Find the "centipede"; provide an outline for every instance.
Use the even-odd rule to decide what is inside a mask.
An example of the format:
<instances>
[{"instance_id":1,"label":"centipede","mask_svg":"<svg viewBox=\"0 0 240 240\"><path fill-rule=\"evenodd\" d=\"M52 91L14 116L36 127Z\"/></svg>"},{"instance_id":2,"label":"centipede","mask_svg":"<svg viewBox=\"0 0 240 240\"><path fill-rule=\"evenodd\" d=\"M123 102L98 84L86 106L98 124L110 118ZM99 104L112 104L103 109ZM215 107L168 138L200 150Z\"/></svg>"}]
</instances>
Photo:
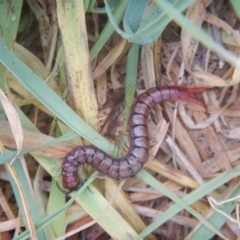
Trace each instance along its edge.
<instances>
[{"instance_id":1,"label":"centipede","mask_svg":"<svg viewBox=\"0 0 240 240\"><path fill-rule=\"evenodd\" d=\"M148 117L152 108L157 104L159 104L165 101L173 101L186 100L205 107L205 103L195 97L191 94L206 91L206 87L195 87L191 88L175 86L168 87L154 87L149 89L138 96L134 104L132 105L131 112L129 119L129 127L130 145L127 155L118 159L111 156L95 146L83 146L77 147L67 154L62 164L62 184L64 188L72 191L80 186L80 182L77 171L80 164L89 164L99 172L113 179L122 179L132 177L141 170L148 159L149 153L150 141L148 135L148 126L147 128Z\"/></svg>"}]
</instances>

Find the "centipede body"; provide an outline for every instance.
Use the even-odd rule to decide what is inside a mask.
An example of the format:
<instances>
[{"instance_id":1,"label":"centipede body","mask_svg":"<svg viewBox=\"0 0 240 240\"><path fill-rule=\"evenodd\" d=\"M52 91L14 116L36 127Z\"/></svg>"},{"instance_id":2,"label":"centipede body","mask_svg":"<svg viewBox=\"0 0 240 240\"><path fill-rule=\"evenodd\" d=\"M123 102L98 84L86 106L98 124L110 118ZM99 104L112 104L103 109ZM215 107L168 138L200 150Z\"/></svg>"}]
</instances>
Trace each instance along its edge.
<instances>
[{"instance_id":1,"label":"centipede body","mask_svg":"<svg viewBox=\"0 0 240 240\"><path fill-rule=\"evenodd\" d=\"M201 101L191 96L190 93L198 92L202 92L206 90L205 88L187 88L174 86L161 88L154 87L139 95L132 107L129 122L130 147L127 155L119 159L114 158L103 151L93 146L89 146L77 147L67 154L62 165L62 182L64 188L72 190L78 187L80 181L77 174L77 170L80 164L88 163L89 164L98 171L111 178L118 179L128 178L134 175L141 170L148 159L149 155L149 143L147 122L148 120L148 116L153 106L162 102L172 100L176 101L179 100L187 100L203 105Z\"/></svg>"}]
</instances>

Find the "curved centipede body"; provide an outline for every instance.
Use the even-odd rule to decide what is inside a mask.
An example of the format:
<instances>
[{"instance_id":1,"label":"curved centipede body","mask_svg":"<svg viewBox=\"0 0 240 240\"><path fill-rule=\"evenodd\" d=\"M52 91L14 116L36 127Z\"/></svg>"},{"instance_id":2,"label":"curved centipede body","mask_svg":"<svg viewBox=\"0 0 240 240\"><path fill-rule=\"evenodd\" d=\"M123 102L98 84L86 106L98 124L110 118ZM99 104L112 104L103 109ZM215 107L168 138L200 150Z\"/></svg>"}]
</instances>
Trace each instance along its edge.
<instances>
[{"instance_id":1,"label":"curved centipede body","mask_svg":"<svg viewBox=\"0 0 240 240\"><path fill-rule=\"evenodd\" d=\"M80 183L77 173L78 166L81 164L88 163L98 171L111 178L120 179L131 177L141 170L148 159L149 155L149 143L147 122L149 113L153 106L162 102L172 100L176 101L179 100L186 100L194 102L200 105L204 106L204 103L190 95L192 93L206 91L206 88L202 87L196 88L188 88L173 86L169 87L161 88L156 87L150 89L138 96L137 101L133 104L129 120L130 147L127 155L119 159L114 158L94 146L89 146L77 147L67 154L62 166L62 182L64 188L72 190L78 187Z\"/></svg>"}]
</instances>

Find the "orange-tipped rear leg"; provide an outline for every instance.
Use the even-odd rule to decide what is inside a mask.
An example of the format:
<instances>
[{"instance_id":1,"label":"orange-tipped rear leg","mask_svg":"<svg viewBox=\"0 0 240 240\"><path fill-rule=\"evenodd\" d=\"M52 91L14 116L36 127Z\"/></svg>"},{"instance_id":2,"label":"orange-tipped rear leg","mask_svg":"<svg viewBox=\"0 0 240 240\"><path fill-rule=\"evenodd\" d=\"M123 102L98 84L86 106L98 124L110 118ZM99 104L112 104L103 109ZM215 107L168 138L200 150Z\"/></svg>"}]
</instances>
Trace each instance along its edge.
<instances>
[{"instance_id":1,"label":"orange-tipped rear leg","mask_svg":"<svg viewBox=\"0 0 240 240\"><path fill-rule=\"evenodd\" d=\"M188 92L191 93L205 92L211 90L212 90L212 88L200 87L194 87L192 88L188 88Z\"/></svg>"},{"instance_id":2,"label":"orange-tipped rear leg","mask_svg":"<svg viewBox=\"0 0 240 240\"><path fill-rule=\"evenodd\" d=\"M207 91L211 90L211 88L201 87L188 88L184 87L179 87L179 93L180 91L179 99L184 100L186 100L197 104L204 107L206 110L207 108L207 107L205 103L197 98L191 95L193 93L198 93Z\"/></svg>"}]
</instances>

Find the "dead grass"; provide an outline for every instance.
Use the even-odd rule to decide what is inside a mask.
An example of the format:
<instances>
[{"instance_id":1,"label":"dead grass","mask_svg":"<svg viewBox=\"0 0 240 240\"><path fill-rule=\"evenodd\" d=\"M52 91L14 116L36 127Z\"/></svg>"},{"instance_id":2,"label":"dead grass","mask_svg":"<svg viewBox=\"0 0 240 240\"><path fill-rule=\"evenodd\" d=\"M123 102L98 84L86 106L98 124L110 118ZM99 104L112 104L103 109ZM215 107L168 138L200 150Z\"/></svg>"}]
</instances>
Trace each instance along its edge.
<instances>
[{"instance_id":1,"label":"dead grass","mask_svg":"<svg viewBox=\"0 0 240 240\"><path fill-rule=\"evenodd\" d=\"M137 69L136 89L137 95L150 87L167 85L202 86L211 87L209 91L195 95L205 103L207 108L191 103L178 103L174 105L168 102L154 108L149 119L149 135L151 140L150 159L144 168L173 194L190 207L189 212L185 208L162 224L154 222L176 203L164 192L160 192L141 178L141 174L123 182L100 177L89 188L89 197L97 191L109 205L103 205L102 214L95 218L83 202L75 202L66 211L67 221L62 220L62 225L74 240L80 236L86 239L123 239L122 236L131 236L133 240L138 238L151 239L203 239L204 234L210 238L219 239L223 236L227 239L237 239L240 235L237 198L239 194L239 177L230 177L222 184L190 204L185 199L197 190L213 180L238 170L240 155L240 117L239 70L226 62L214 52L195 41L187 30L183 30L173 22L170 22L161 35L151 44L141 46ZM65 65L61 65L61 57L57 58L56 40L65 33L63 29L68 24L61 18L60 33L57 29L56 6L50 4L38 5L44 12L40 31L35 16L25 2L22 17L31 18L32 22L25 26L17 36L18 44L22 45L43 62L44 68L48 70L48 74L41 76L44 81L49 73L56 73L49 86L96 130L120 143L118 146L124 145L125 141L121 141L127 133L125 127L127 121L123 114L124 105L121 88L125 89L129 49L132 45L114 31L88 66L89 52L85 45L77 47L81 49L85 48L85 53L72 55L75 50L66 54L69 42L62 39ZM24 141L18 150L42 146L70 130L65 126L60 126L52 113L24 89L16 86L13 76L9 74L7 79L10 91L10 101L18 105L40 132L23 128ZM211 35L217 31L215 40L230 52L238 56L240 39L237 30L239 22L233 9L227 1L222 1L213 7L214 12L206 9L198 0L194 7L189 7L186 13L190 20L207 31ZM26 229L19 215L19 211L5 168L1 165L0 177L1 205L0 211L1 221L0 232L3 239L11 239L17 223L19 234ZM61 160L76 144L81 144L86 141L78 137L67 143L62 143L33 150L32 154ZM91 50L107 21L106 16L95 13L86 13L87 41ZM101 221L108 213L110 206L119 214L132 230L131 234L127 231L121 236L114 235L114 229L110 230ZM11 149L16 148L16 138L12 134L7 120L3 118L0 121L0 136L2 148ZM32 155L25 155L26 171L32 182L38 173L38 166ZM215 216L214 204L210 205L211 198L218 201L233 200L227 209L222 209L228 215L228 219L221 213ZM49 174L45 171L39 186L43 192L44 201L50 201L47 193L51 190ZM81 58L86 57L84 65L78 73L79 81L74 80L75 71L69 63L73 57ZM56 161L55 175L51 174L56 180L61 181L60 172L60 162ZM151 223L156 223L149 235L144 232ZM205 227L200 217L209 222L210 226ZM39 41L45 33L48 37L44 42ZM87 167L85 177L91 175L91 170ZM59 63L59 70L53 71L56 62ZM61 235L55 233L54 237L60 239ZM85 90L81 90L81 84L85 86ZM124 227L119 227L120 231L124 232ZM50 11L48 16L45 7ZM125 145L122 151L128 149ZM182 203L176 202L182 208ZM81 32L85 30L74 29ZM84 105L85 111L80 107ZM77 228L77 233L72 234ZM80 81L84 77L85 82Z\"/></svg>"}]
</instances>

